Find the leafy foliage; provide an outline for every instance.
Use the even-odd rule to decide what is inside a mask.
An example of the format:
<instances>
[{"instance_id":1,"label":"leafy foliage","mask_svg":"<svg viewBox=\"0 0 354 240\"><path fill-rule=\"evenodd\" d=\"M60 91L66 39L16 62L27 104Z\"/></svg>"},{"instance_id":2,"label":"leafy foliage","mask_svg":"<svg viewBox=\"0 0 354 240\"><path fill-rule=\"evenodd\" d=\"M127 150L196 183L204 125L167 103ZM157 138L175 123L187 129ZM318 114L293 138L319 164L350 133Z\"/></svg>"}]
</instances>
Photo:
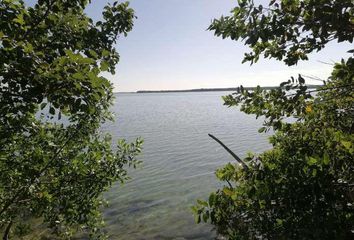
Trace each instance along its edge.
<instances>
[{"instance_id":1,"label":"leafy foliage","mask_svg":"<svg viewBox=\"0 0 354 240\"><path fill-rule=\"evenodd\" d=\"M300 75L285 82L278 89L264 90L259 87L253 91L247 91L241 87L237 93L224 97L225 106L240 106L241 112L265 117L264 126L258 131L263 132L272 129L275 133L270 139L272 149L256 156L251 154L243 160L248 167L230 163L216 172L217 179L228 183L224 187L211 194L208 201L199 200L197 205L193 207L197 222L208 221L215 225L218 233L231 239L352 239L354 235L354 91L354 57L335 64L331 75L319 89L307 89L304 78ZM284 1L270 1L269 8L254 6L252 1L239 1L239 6L233 10L233 16L214 21L210 28L219 36L246 39L246 43L253 48L253 52L244 59L254 62L262 52L267 57L274 57L290 65L294 64L312 51L322 49L325 43L333 39L352 42L354 37L353 22L353 1ZM264 17L262 9L267 9L268 14ZM300 55L294 54L300 50Z\"/></svg>"},{"instance_id":2,"label":"leafy foliage","mask_svg":"<svg viewBox=\"0 0 354 240\"><path fill-rule=\"evenodd\" d=\"M354 15L353 2L350 0L334 1L330 0L296 0L292 1L284 0L279 1L273 0L269 1L269 6L258 5L257 7L252 0L239 0L239 6L233 9L230 16L222 17L213 21L209 29L214 31L216 35L235 40L244 40L246 45L248 45L252 48L252 52L245 54L244 61L257 62L261 53L267 58L274 58L278 60L283 60L288 65L294 65L300 60L307 60L308 54L315 50L319 51L329 42L333 40L340 42L348 41L353 42Z\"/></svg>"},{"instance_id":3,"label":"leafy foliage","mask_svg":"<svg viewBox=\"0 0 354 240\"><path fill-rule=\"evenodd\" d=\"M94 22L83 12L90 0L41 0L33 7L27 7L22 0L2 0L0 6L0 141L0 224L3 228L4 238L9 236L11 228L18 233L25 234L23 220L31 218L38 218L57 235L68 238L78 230L84 230L90 232L91 237L100 237L101 233L99 227L102 221L99 210L104 202L101 193L106 190L117 180L124 182L127 178L126 166L135 166L138 162L136 158L140 152L142 141L138 138L135 143L129 144L122 140L118 143L116 151L112 148L111 137L100 132L100 124L112 119L109 109L113 100L112 84L100 74L106 70L113 74L120 58L114 46L119 35L126 35L133 27L134 11L125 3L115 3L104 8L102 21Z\"/></svg>"}]
</instances>

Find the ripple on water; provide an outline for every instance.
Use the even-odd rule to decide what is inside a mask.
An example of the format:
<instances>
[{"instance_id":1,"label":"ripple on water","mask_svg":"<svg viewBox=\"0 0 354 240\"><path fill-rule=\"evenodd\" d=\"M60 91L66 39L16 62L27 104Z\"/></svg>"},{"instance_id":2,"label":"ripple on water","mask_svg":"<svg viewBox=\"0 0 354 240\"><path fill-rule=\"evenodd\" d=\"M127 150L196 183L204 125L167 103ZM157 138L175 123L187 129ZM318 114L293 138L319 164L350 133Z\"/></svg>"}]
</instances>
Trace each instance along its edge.
<instances>
[{"instance_id":1,"label":"ripple on water","mask_svg":"<svg viewBox=\"0 0 354 240\"><path fill-rule=\"evenodd\" d=\"M131 240L142 239L146 240L169 239L181 240L214 239L215 235L210 224L195 224L190 208L198 198L207 198L209 193L223 184L215 180L214 171L228 162L234 161L223 148L207 136L210 132L219 138L241 157L250 151L260 152L270 148L267 139L267 135L260 135L257 131L263 121L241 113L236 108L232 109L227 108L222 105L221 96L227 94L218 92L202 93L134 94L118 94L116 103L113 108L119 118L116 122L105 125L102 130L111 133L115 139L122 138L132 140L139 136L143 137L145 142L142 157L143 163L142 167L136 170L128 170L132 179L122 186L116 184L105 196L111 204L104 210L104 217L107 224L106 230L110 235L110 239L118 239Z\"/></svg>"}]
</instances>

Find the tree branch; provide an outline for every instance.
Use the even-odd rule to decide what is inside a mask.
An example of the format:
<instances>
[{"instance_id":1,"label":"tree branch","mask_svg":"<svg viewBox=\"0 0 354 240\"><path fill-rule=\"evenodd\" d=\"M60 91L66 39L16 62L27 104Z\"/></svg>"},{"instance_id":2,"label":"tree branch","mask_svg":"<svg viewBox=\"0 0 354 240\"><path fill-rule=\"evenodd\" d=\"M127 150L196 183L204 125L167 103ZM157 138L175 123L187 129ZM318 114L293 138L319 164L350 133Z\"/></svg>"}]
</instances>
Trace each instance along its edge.
<instances>
[{"instance_id":1,"label":"tree branch","mask_svg":"<svg viewBox=\"0 0 354 240\"><path fill-rule=\"evenodd\" d=\"M248 170L249 168L247 164L242 160L233 152L224 144L217 138L211 134L208 134L209 138L210 137L220 144L234 159L241 164L244 170Z\"/></svg>"},{"instance_id":2,"label":"tree branch","mask_svg":"<svg viewBox=\"0 0 354 240\"><path fill-rule=\"evenodd\" d=\"M33 30L34 29L44 20L46 19L49 14L50 11L52 7L56 1L56 0L51 1L49 0L48 1L48 6L44 14L38 21L33 24L31 28L27 30L23 36L23 39L25 39Z\"/></svg>"}]
</instances>

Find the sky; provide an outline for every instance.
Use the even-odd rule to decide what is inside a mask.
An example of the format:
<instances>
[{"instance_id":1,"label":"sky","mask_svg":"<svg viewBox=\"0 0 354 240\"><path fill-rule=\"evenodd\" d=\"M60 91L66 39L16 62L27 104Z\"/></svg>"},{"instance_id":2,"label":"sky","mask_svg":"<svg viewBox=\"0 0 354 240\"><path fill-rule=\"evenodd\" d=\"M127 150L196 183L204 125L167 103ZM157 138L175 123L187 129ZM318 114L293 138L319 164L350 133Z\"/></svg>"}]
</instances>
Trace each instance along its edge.
<instances>
[{"instance_id":1,"label":"sky","mask_svg":"<svg viewBox=\"0 0 354 240\"><path fill-rule=\"evenodd\" d=\"M249 63L241 64L245 52L250 50L243 43L219 38L207 29L213 19L218 18L222 15L228 15L232 8L237 5L237 1L233 0L131 0L130 5L135 11L137 18L134 22L134 27L127 37L121 37L116 46L121 57L114 76L106 74L103 75L112 81L116 92L128 92L140 90L157 90L207 88L236 87L240 85L247 86L275 86L292 76L296 76L300 73L304 75L315 76L324 79L328 77L333 66L324 63L332 63L341 59L350 48L348 44L331 43L323 51L310 55L310 60L300 63L294 67L288 67L282 62L262 58L250 67ZM100 19L103 6L110 0L93 0L86 10L89 16L96 20ZM268 0L258 0L259 3L268 4ZM309 84L318 84L318 81L308 81ZM26 0L32 4L35 0Z\"/></svg>"}]
</instances>

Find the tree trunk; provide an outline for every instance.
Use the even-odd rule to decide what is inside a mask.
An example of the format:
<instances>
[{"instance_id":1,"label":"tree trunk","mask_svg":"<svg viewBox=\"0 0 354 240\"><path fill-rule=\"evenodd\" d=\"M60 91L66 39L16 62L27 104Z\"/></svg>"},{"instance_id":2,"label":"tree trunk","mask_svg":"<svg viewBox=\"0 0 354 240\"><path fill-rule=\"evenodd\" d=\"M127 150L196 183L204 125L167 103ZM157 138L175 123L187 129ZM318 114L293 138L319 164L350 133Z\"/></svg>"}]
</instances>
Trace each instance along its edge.
<instances>
[{"instance_id":1,"label":"tree trunk","mask_svg":"<svg viewBox=\"0 0 354 240\"><path fill-rule=\"evenodd\" d=\"M10 230L12 226L13 222L11 221L10 221L6 228L3 236L3 240L9 240Z\"/></svg>"}]
</instances>

